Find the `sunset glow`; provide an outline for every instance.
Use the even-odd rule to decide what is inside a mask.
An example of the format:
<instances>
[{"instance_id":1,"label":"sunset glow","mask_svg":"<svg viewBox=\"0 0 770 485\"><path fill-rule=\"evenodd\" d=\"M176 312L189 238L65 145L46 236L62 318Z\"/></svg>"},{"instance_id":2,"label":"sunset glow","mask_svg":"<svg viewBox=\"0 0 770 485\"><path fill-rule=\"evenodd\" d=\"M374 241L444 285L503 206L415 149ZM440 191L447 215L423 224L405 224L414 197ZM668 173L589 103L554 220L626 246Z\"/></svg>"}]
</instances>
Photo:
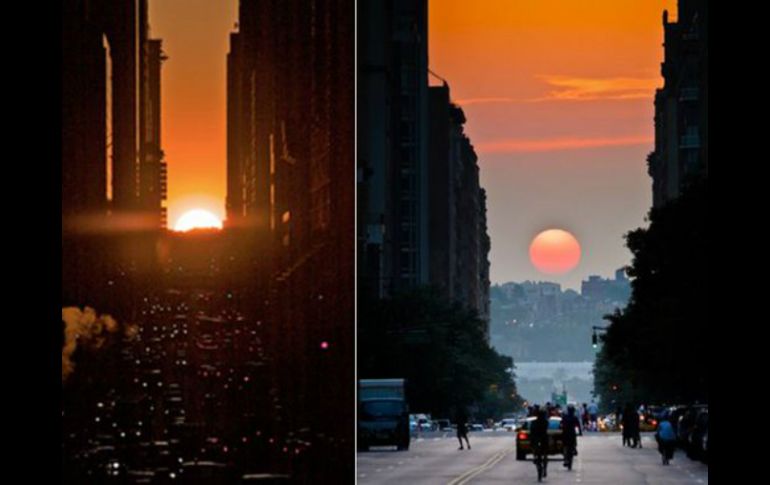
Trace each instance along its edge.
<instances>
[{"instance_id":1,"label":"sunset glow","mask_svg":"<svg viewBox=\"0 0 770 485\"><path fill-rule=\"evenodd\" d=\"M645 157L654 147L654 90L663 84L659 66L663 57L663 11L668 8L670 21L676 18L676 0L613 1L539 0L535 2L496 0L469 3L461 0L429 0L429 68L440 77L428 76L432 85L441 85L441 78L448 80L451 98L462 107L468 121L464 127L479 156L481 185L486 187L491 244L491 281L498 283L542 277L543 270L532 265L527 249L533 235L545 228L567 224L581 234L581 244L592 250L580 256L580 270L553 275L552 280L577 290L586 274L609 274L630 261L620 233L643 224L652 198Z\"/></svg>"},{"instance_id":2,"label":"sunset glow","mask_svg":"<svg viewBox=\"0 0 770 485\"><path fill-rule=\"evenodd\" d=\"M531 260L533 264L539 271L549 274L563 274L575 268L580 261L581 253L580 245L575 237L569 232L559 229L549 229L538 234L531 243L529 251Z\"/></svg>"},{"instance_id":3,"label":"sunset glow","mask_svg":"<svg viewBox=\"0 0 770 485\"><path fill-rule=\"evenodd\" d=\"M187 212L178 219L173 230L182 232L194 229L202 229L207 228L222 229L222 221L210 212L200 209L195 209Z\"/></svg>"}]
</instances>

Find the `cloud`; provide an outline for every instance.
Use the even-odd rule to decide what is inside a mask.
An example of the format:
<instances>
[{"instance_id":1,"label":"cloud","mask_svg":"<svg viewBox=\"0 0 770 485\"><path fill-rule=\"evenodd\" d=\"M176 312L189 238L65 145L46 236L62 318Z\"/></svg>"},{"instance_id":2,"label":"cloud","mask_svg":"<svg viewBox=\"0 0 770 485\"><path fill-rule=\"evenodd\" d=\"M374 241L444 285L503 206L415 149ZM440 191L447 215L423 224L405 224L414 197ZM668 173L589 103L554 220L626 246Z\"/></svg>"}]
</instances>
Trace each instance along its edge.
<instances>
[{"instance_id":1,"label":"cloud","mask_svg":"<svg viewBox=\"0 0 770 485\"><path fill-rule=\"evenodd\" d=\"M478 97L476 98L469 98L454 100L455 103L463 106L467 106L477 104L490 104L513 103L521 103L529 101L525 99L520 99L508 97Z\"/></svg>"},{"instance_id":2,"label":"cloud","mask_svg":"<svg viewBox=\"0 0 770 485\"><path fill-rule=\"evenodd\" d=\"M600 100L624 100L648 98L652 98L660 82L659 78L629 78L625 77L603 78L589 78L558 75L541 75L537 78L544 80L550 86L557 88L544 97L531 100L532 101L577 101Z\"/></svg>"},{"instance_id":3,"label":"cloud","mask_svg":"<svg viewBox=\"0 0 770 485\"><path fill-rule=\"evenodd\" d=\"M458 105L465 106L484 104L514 104L569 101L624 100L651 99L660 82L659 77L647 78L631 78L627 77L599 78L578 77L559 75L538 75L537 78L543 81L549 86L556 89L550 91L545 96L534 98L518 98L503 96L477 97L454 100Z\"/></svg>"},{"instance_id":4,"label":"cloud","mask_svg":"<svg viewBox=\"0 0 770 485\"><path fill-rule=\"evenodd\" d=\"M651 136L644 136L632 135L630 136L608 137L563 137L543 139L507 139L481 142L474 145L478 153L520 153L543 152L567 150L622 146L651 144L655 139Z\"/></svg>"}]
</instances>

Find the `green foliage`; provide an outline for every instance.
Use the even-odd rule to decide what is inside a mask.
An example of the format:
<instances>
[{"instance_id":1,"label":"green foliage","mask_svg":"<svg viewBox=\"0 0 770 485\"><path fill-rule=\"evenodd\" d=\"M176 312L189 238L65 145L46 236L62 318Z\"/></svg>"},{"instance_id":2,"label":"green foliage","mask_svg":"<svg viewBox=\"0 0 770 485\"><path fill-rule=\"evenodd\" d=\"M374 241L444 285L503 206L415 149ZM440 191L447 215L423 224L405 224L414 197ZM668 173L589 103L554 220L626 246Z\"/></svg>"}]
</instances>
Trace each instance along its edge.
<instances>
[{"instance_id":1,"label":"green foliage","mask_svg":"<svg viewBox=\"0 0 770 485\"><path fill-rule=\"evenodd\" d=\"M635 230L626 235L627 246L633 254L633 261L628 273L632 280L632 294L629 304L624 310L605 317L611 324L602 339L604 344L596 362L595 381L596 391L603 401L687 402L696 400L708 401L707 361L710 357L706 342L708 329L707 296L708 269L706 220L707 214L707 178L692 183L680 198L649 213L650 227Z\"/></svg>"},{"instance_id":2,"label":"green foliage","mask_svg":"<svg viewBox=\"0 0 770 485\"><path fill-rule=\"evenodd\" d=\"M496 417L513 410L519 405L512 374L513 361L510 357L502 356L489 346L484 336L484 323L476 313L446 301L431 289L420 289L385 300L367 301L359 305L358 332L358 378L406 378L409 404L412 411L432 413L433 417L450 417L460 408L478 407L478 417Z\"/></svg>"}]
</instances>

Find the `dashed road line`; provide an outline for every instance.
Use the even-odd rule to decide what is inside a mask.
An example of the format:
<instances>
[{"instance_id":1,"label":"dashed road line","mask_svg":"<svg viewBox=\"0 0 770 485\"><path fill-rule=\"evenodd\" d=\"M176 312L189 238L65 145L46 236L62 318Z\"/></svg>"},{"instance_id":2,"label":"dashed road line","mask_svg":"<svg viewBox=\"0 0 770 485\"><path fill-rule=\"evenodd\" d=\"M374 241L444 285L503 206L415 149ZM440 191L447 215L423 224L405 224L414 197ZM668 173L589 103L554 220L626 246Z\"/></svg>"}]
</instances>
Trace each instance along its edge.
<instances>
[{"instance_id":1,"label":"dashed road line","mask_svg":"<svg viewBox=\"0 0 770 485\"><path fill-rule=\"evenodd\" d=\"M485 462L480 465L470 469L458 477L451 481L450 481L448 485L465 485L469 480L495 466L499 462L508 454L516 448L512 447L496 453Z\"/></svg>"}]
</instances>

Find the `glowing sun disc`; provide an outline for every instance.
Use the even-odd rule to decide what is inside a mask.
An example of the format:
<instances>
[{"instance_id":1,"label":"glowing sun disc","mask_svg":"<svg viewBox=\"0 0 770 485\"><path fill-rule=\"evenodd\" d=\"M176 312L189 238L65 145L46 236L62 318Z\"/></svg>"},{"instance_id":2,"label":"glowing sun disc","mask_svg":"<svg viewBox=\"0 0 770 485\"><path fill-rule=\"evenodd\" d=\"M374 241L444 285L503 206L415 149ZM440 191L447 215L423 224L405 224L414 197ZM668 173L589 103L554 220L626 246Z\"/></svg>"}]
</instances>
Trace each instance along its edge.
<instances>
[{"instance_id":1,"label":"glowing sun disc","mask_svg":"<svg viewBox=\"0 0 770 485\"><path fill-rule=\"evenodd\" d=\"M540 233L535 237L530 245L529 252L532 263L539 271L549 274L561 274L566 273L575 268L580 261L581 253L581 247L575 236L568 232L560 229L550 229Z\"/></svg>"},{"instance_id":2,"label":"glowing sun disc","mask_svg":"<svg viewBox=\"0 0 770 485\"><path fill-rule=\"evenodd\" d=\"M222 229L222 221L215 215L208 211L200 209L195 209L186 212L178 219L173 230L182 232L194 229L214 228L218 229Z\"/></svg>"}]
</instances>

